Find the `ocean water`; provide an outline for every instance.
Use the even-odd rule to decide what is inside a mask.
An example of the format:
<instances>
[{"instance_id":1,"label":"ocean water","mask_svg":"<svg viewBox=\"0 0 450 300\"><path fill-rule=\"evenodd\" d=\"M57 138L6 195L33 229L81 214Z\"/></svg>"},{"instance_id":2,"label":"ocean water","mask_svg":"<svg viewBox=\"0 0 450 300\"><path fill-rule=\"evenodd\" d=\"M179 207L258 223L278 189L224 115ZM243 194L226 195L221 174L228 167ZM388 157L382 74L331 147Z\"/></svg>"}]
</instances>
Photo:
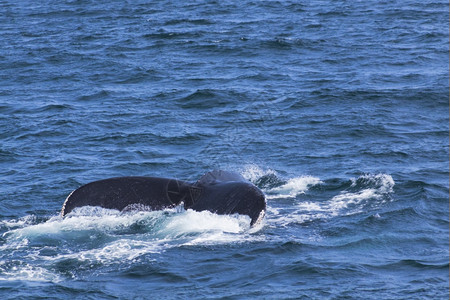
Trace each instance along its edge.
<instances>
[{"instance_id":1,"label":"ocean water","mask_svg":"<svg viewBox=\"0 0 450 300\"><path fill-rule=\"evenodd\" d=\"M0 1L0 220L0 299L394 299L449 299L449 3L441 0L363 1L88 1ZM193 181L213 168L238 172L265 192L268 211L262 224L250 229L248 216L224 216L176 208L163 211L122 213L98 208L81 208L63 219L58 214L67 195L83 183L115 176L161 176Z\"/></svg>"}]
</instances>

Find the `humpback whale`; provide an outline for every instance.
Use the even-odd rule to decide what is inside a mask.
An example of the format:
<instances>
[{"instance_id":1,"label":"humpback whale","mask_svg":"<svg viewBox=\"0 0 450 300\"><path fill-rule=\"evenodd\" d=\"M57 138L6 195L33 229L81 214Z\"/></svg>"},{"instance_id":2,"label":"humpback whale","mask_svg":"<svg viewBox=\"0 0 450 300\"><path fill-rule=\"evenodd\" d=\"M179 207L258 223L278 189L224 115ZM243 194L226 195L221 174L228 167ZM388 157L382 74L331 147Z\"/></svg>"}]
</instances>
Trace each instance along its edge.
<instances>
[{"instance_id":1,"label":"humpback whale","mask_svg":"<svg viewBox=\"0 0 450 300\"><path fill-rule=\"evenodd\" d=\"M117 177L96 181L86 184L71 192L64 202L61 212L63 217L71 212L74 208L85 206L96 206L123 211L138 210L161 210L167 208L172 208L182 204L184 208L199 211L207 210L217 214L235 214L248 215L251 220L250 226L260 222L265 214L266 206L265 197L261 190L237 173L219 170L205 173L198 181L192 183L175 179L154 177Z\"/></svg>"}]
</instances>

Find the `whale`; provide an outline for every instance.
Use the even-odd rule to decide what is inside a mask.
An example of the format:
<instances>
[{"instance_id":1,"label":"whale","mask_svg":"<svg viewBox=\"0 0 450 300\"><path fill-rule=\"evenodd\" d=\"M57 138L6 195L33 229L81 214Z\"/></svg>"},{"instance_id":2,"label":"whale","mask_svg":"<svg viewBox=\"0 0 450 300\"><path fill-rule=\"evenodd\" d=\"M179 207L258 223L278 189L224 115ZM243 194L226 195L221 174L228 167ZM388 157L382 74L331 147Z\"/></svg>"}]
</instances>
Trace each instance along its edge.
<instances>
[{"instance_id":1,"label":"whale","mask_svg":"<svg viewBox=\"0 0 450 300\"><path fill-rule=\"evenodd\" d=\"M61 216L64 217L76 208L86 206L91 206L124 211L147 211L162 210L183 205L185 210L190 209L197 211L209 211L216 214L225 215L239 214L250 216L250 227L260 223L266 212L266 199L264 194L260 189L237 173L223 170L214 170L203 175L195 182L166 178L137 176L117 177L100 180L85 184L70 193L65 200L61 210Z\"/></svg>"}]
</instances>

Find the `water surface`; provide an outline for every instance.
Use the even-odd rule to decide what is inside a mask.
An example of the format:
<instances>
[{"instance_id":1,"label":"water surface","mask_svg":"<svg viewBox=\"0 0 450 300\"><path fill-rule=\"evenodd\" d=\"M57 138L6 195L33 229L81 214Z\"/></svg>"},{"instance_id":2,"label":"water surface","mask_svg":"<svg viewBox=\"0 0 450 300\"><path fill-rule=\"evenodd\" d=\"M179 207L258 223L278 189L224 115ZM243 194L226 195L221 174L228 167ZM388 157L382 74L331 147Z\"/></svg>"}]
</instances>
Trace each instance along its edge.
<instances>
[{"instance_id":1,"label":"water surface","mask_svg":"<svg viewBox=\"0 0 450 300\"><path fill-rule=\"evenodd\" d=\"M0 3L0 148L0 294L2 299L49 299L246 298L449 299L449 149L448 2L432 0L422 1L195 1L188 3L173 1L6 1ZM268 210L263 224L251 229L247 216L221 216L176 208L164 211L125 213L95 208L81 208L64 219L58 216L66 195L84 183L115 176L162 176L194 181L207 171L218 168L238 172L266 193Z\"/></svg>"}]
</instances>

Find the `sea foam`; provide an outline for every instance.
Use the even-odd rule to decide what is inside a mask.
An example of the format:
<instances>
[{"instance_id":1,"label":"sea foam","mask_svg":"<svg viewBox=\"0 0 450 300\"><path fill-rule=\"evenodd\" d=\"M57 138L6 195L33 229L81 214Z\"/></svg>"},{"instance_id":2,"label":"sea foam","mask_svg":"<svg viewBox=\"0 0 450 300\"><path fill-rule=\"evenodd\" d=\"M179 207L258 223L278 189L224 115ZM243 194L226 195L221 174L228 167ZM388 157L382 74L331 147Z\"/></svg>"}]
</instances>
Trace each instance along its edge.
<instances>
[{"instance_id":1,"label":"sea foam","mask_svg":"<svg viewBox=\"0 0 450 300\"><path fill-rule=\"evenodd\" d=\"M293 198L300 194L304 193L312 186L323 183L319 178L311 176L301 176L290 179L286 183L279 187L273 188L267 191L268 195L267 194L267 199L288 198Z\"/></svg>"},{"instance_id":2,"label":"sea foam","mask_svg":"<svg viewBox=\"0 0 450 300\"><path fill-rule=\"evenodd\" d=\"M395 184L394 180L391 175L385 174L366 174L353 179L352 177L350 186L327 200L314 202L297 200L290 208L286 208L280 209L276 207L276 202L272 201L268 202L269 207L267 217L267 223L276 226L286 226L292 223L302 223L321 219L323 220L343 215L351 215L363 212L375 208L392 199L393 188ZM304 194L308 192L308 188L317 184L325 184L316 177L304 176L291 179L284 185L270 190L268 199L287 198L292 198L300 194Z\"/></svg>"}]
</instances>

